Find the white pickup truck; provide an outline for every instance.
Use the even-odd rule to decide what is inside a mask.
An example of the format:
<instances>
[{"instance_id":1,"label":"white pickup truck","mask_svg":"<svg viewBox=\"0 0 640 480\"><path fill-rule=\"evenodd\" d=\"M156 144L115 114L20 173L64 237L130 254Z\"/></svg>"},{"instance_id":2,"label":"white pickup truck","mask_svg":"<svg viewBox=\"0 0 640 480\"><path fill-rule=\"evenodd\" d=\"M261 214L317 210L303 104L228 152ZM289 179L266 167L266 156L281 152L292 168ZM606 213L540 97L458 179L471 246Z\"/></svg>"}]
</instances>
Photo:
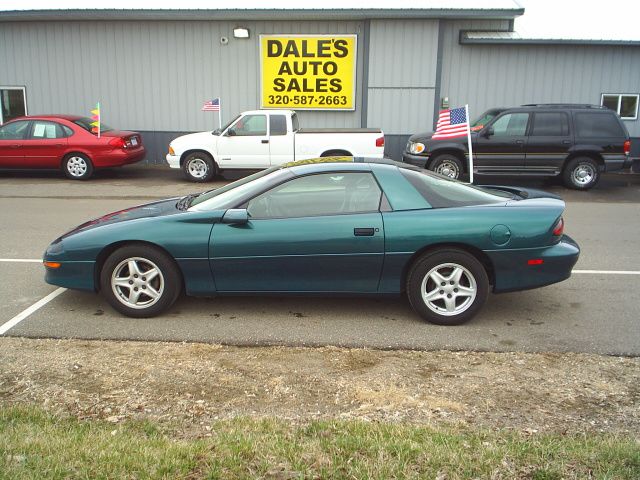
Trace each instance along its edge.
<instances>
[{"instance_id":1,"label":"white pickup truck","mask_svg":"<svg viewBox=\"0 0 640 480\"><path fill-rule=\"evenodd\" d=\"M382 158L384 149L384 135L381 129L300 129L297 114L290 110L257 110L243 112L221 129L185 135L174 139L170 144L166 160L171 168L182 168L187 178L197 182L206 182L225 169L261 169L291 161L330 156L348 156Z\"/></svg>"}]
</instances>

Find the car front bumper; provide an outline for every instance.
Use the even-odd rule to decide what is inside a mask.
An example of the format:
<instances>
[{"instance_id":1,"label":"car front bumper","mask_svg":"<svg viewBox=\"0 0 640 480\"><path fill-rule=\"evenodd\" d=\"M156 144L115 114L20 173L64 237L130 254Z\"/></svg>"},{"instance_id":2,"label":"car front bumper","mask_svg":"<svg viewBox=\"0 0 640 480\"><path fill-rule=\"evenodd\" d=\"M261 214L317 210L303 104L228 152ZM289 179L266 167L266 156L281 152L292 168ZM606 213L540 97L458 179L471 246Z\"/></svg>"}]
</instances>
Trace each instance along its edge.
<instances>
[{"instance_id":1,"label":"car front bumper","mask_svg":"<svg viewBox=\"0 0 640 480\"><path fill-rule=\"evenodd\" d=\"M405 152L403 152L402 161L405 163L411 164L422 168L426 168L427 163L429 159L429 155L416 155Z\"/></svg>"},{"instance_id":2,"label":"car front bumper","mask_svg":"<svg viewBox=\"0 0 640 480\"><path fill-rule=\"evenodd\" d=\"M170 167L170 168L179 169L180 167L180 156L176 155L166 154L165 158Z\"/></svg>"}]
</instances>

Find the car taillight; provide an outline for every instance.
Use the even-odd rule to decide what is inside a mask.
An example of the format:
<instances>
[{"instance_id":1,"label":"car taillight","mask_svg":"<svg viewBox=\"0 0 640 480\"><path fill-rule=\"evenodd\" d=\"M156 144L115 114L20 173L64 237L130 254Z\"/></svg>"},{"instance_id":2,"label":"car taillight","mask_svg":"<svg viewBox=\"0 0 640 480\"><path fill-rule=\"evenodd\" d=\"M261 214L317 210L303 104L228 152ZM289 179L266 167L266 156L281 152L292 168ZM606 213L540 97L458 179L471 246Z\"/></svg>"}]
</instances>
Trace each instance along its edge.
<instances>
[{"instance_id":1,"label":"car taillight","mask_svg":"<svg viewBox=\"0 0 640 480\"><path fill-rule=\"evenodd\" d=\"M376 140L376 147L385 147L384 136L377 139Z\"/></svg>"},{"instance_id":2,"label":"car taillight","mask_svg":"<svg viewBox=\"0 0 640 480\"><path fill-rule=\"evenodd\" d=\"M124 148L125 146L125 142L124 138L116 137L109 141L109 145L114 147L117 148Z\"/></svg>"},{"instance_id":3,"label":"car taillight","mask_svg":"<svg viewBox=\"0 0 640 480\"><path fill-rule=\"evenodd\" d=\"M630 154L631 148L631 144L630 140L626 140L624 143L623 148L625 154L628 155Z\"/></svg>"},{"instance_id":4,"label":"car taillight","mask_svg":"<svg viewBox=\"0 0 640 480\"><path fill-rule=\"evenodd\" d=\"M560 217L554 228L553 233L554 236L560 236L563 234L564 226L564 221L562 217Z\"/></svg>"}]
</instances>

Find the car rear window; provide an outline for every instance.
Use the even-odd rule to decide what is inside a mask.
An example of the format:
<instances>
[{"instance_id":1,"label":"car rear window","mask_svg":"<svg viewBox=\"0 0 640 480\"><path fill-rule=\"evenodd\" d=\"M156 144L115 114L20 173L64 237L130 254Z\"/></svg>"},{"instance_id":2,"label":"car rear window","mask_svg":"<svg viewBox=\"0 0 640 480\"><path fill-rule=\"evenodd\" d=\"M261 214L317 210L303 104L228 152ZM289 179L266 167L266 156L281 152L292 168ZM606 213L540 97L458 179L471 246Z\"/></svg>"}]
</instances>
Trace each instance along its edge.
<instances>
[{"instance_id":1,"label":"car rear window","mask_svg":"<svg viewBox=\"0 0 640 480\"><path fill-rule=\"evenodd\" d=\"M504 203L506 199L510 199L514 196L506 192L502 192L492 191L464 183L422 170L416 170L404 168L399 168L402 174L433 208L444 208L491 204L496 203Z\"/></svg>"},{"instance_id":2,"label":"car rear window","mask_svg":"<svg viewBox=\"0 0 640 480\"><path fill-rule=\"evenodd\" d=\"M82 117L74 120L72 122L89 132L94 134L92 124L93 120L87 117ZM100 131L105 132L113 130L112 128L105 124L101 122L100 125Z\"/></svg>"},{"instance_id":3,"label":"car rear window","mask_svg":"<svg viewBox=\"0 0 640 480\"><path fill-rule=\"evenodd\" d=\"M578 112L574 114L577 137L626 137L626 135L614 114L606 113Z\"/></svg>"}]
</instances>

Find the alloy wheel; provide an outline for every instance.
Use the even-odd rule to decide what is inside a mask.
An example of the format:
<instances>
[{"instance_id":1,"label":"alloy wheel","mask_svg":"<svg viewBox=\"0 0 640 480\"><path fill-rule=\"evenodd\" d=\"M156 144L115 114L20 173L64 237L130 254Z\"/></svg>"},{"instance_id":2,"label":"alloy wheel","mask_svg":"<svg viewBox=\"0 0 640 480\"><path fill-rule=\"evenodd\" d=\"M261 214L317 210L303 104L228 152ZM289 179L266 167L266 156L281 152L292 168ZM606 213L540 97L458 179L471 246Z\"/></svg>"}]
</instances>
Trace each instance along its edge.
<instances>
[{"instance_id":1,"label":"alloy wheel","mask_svg":"<svg viewBox=\"0 0 640 480\"><path fill-rule=\"evenodd\" d=\"M458 315L467 310L473 303L477 294L477 284L475 278L468 269L461 265L454 263L446 263L435 266L427 273L423 279L421 286L422 297L426 306L435 313L445 316L453 316Z\"/></svg>"},{"instance_id":2,"label":"alloy wheel","mask_svg":"<svg viewBox=\"0 0 640 480\"><path fill-rule=\"evenodd\" d=\"M199 158L195 158L190 160L187 166L187 170L191 176L198 179L203 178L207 175L208 171L208 166L205 160Z\"/></svg>"},{"instance_id":3,"label":"alloy wheel","mask_svg":"<svg viewBox=\"0 0 640 480\"><path fill-rule=\"evenodd\" d=\"M163 295L165 284L164 277L159 267L153 262L147 259L140 257L133 257L122 260L114 269L111 278L111 284L112 290L115 296L120 302L128 307L136 309L145 309L155 304Z\"/></svg>"}]
</instances>

